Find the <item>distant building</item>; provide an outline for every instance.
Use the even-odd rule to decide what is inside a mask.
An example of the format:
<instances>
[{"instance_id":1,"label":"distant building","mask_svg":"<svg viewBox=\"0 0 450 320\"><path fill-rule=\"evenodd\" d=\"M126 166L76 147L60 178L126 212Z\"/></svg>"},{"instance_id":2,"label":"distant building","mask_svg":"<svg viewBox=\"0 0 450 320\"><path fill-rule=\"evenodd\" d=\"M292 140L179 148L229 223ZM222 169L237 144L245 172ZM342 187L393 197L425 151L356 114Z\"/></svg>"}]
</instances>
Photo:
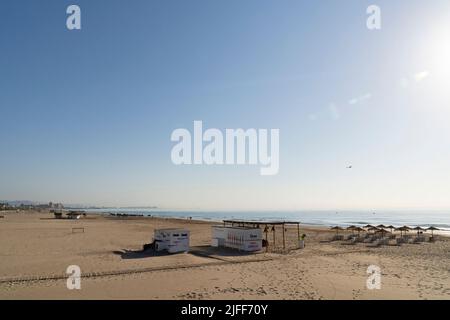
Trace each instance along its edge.
<instances>
[{"instance_id":1,"label":"distant building","mask_svg":"<svg viewBox=\"0 0 450 320\"><path fill-rule=\"evenodd\" d=\"M0 210L4 211L6 210L10 210L13 208L7 203L0 203Z\"/></svg>"}]
</instances>

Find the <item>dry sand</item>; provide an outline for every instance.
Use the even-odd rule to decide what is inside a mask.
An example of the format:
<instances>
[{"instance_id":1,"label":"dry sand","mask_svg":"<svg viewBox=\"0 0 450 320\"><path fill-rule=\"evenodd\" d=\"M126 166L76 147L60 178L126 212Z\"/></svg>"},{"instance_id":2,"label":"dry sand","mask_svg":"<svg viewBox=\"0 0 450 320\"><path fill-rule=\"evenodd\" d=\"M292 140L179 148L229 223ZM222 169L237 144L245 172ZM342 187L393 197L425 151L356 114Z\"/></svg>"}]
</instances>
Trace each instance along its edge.
<instances>
[{"instance_id":1,"label":"dry sand","mask_svg":"<svg viewBox=\"0 0 450 320\"><path fill-rule=\"evenodd\" d=\"M338 243L319 243L331 235L326 229L302 227L301 232L307 234L306 249L244 255L234 251L209 249L212 223L171 219L105 217L92 215L80 220L56 220L48 213L29 212L25 213L2 213L5 217L0 220L0 299L450 299L450 239L442 237L435 243L410 244L397 247L368 248L364 245L344 246ZM192 252L184 254L153 256L139 252L143 244L151 242L154 229L163 227L185 227L191 230L191 242ZM79 265L82 271L81 290L67 290L65 272L68 265ZM368 265L378 265L382 270L381 290L369 290L366 286ZM288 246L293 246L297 235L296 229L287 230ZM84 232L73 232L72 228L84 227Z\"/></svg>"}]
</instances>

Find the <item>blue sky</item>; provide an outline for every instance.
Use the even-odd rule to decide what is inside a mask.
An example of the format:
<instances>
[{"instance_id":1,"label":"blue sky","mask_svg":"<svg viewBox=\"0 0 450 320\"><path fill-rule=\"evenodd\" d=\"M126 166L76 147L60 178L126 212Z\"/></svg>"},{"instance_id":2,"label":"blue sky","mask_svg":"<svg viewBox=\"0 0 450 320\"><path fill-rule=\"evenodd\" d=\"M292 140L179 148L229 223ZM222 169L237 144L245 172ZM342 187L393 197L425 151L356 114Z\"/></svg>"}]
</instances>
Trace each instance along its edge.
<instances>
[{"instance_id":1,"label":"blue sky","mask_svg":"<svg viewBox=\"0 0 450 320\"><path fill-rule=\"evenodd\" d=\"M0 2L0 108L2 119L0 130L0 199L23 199L104 205L157 205L164 208L285 210L312 209L450 208L450 125L450 92L447 87L450 82L450 4L447 0L421 1L331 1L205 1L102 1L44 1L5 0ZM257 166L174 166L170 160L171 132L178 127L192 129L194 120L202 120L206 128L280 128L280 170L277 176L261 177ZM382 30L370 32L366 27L366 8L372 4L380 5L382 14ZM66 28L66 7L71 4L80 5L82 13L82 30L70 31Z\"/></svg>"}]
</instances>

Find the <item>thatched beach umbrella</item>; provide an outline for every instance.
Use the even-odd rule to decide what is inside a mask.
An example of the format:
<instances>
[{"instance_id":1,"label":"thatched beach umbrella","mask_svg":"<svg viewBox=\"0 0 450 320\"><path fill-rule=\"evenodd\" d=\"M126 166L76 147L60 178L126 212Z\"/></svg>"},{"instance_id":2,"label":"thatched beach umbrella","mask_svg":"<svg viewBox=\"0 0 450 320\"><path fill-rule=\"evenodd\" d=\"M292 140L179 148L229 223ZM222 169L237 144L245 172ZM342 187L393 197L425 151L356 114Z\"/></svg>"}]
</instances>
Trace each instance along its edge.
<instances>
[{"instance_id":1,"label":"thatched beach umbrella","mask_svg":"<svg viewBox=\"0 0 450 320\"><path fill-rule=\"evenodd\" d=\"M431 231L432 235L432 238L434 236L433 233L435 231L439 231L439 229L435 227L432 226L430 227L425 230L430 231Z\"/></svg>"},{"instance_id":2,"label":"thatched beach umbrella","mask_svg":"<svg viewBox=\"0 0 450 320\"><path fill-rule=\"evenodd\" d=\"M391 234L395 228L394 226L390 225L386 227L386 229L390 229Z\"/></svg>"},{"instance_id":3,"label":"thatched beach umbrella","mask_svg":"<svg viewBox=\"0 0 450 320\"><path fill-rule=\"evenodd\" d=\"M347 226L346 230L351 231L352 231L352 233L353 235L356 228L356 226L352 225L348 227Z\"/></svg>"},{"instance_id":4,"label":"thatched beach umbrella","mask_svg":"<svg viewBox=\"0 0 450 320\"><path fill-rule=\"evenodd\" d=\"M381 229L385 229L389 228L383 225L384 224L379 224L381 225L376 226L377 228Z\"/></svg>"},{"instance_id":5,"label":"thatched beach umbrella","mask_svg":"<svg viewBox=\"0 0 450 320\"><path fill-rule=\"evenodd\" d=\"M371 226L373 227L370 227L366 230L371 231L375 232L374 233L378 231L379 229L377 227Z\"/></svg>"},{"instance_id":6,"label":"thatched beach umbrella","mask_svg":"<svg viewBox=\"0 0 450 320\"><path fill-rule=\"evenodd\" d=\"M407 226L403 226L403 227L400 228L404 231L402 232L406 232L405 233L410 231L411 230L413 229Z\"/></svg>"},{"instance_id":7,"label":"thatched beach umbrella","mask_svg":"<svg viewBox=\"0 0 450 320\"><path fill-rule=\"evenodd\" d=\"M336 227L332 227L331 230L335 230L336 231L336 235L337 235L340 233L338 232L344 229L338 226L334 226Z\"/></svg>"},{"instance_id":8,"label":"thatched beach umbrella","mask_svg":"<svg viewBox=\"0 0 450 320\"><path fill-rule=\"evenodd\" d=\"M419 235L420 231L425 231L425 229L424 229L419 226L416 227L412 229L417 231L417 235Z\"/></svg>"},{"instance_id":9,"label":"thatched beach umbrella","mask_svg":"<svg viewBox=\"0 0 450 320\"><path fill-rule=\"evenodd\" d=\"M360 232L366 231L364 229L360 227L357 227L352 230L359 232L358 233L358 237L360 234Z\"/></svg>"},{"instance_id":10,"label":"thatched beach umbrella","mask_svg":"<svg viewBox=\"0 0 450 320\"><path fill-rule=\"evenodd\" d=\"M377 227L378 231L377 229L376 233L381 233L384 238L385 233L389 232L383 228Z\"/></svg>"},{"instance_id":11,"label":"thatched beach umbrella","mask_svg":"<svg viewBox=\"0 0 450 320\"><path fill-rule=\"evenodd\" d=\"M365 226L364 227L364 228L369 229L370 228L374 228L374 226L369 224Z\"/></svg>"},{"instance_id":12,"label":"thatched beach umbrella","mask_svg":"<svg viewBox=\"0 0 450 320\"><path fill-rule=\"evenodd\" d=\"M405 235L407 231L408 233L410 229L411 230L409 227L405 226L402 227L400 227L396 229L396 230L401 232L401 236L403 236L403 232L405 232Z\"/></svg>"}]
</instances>

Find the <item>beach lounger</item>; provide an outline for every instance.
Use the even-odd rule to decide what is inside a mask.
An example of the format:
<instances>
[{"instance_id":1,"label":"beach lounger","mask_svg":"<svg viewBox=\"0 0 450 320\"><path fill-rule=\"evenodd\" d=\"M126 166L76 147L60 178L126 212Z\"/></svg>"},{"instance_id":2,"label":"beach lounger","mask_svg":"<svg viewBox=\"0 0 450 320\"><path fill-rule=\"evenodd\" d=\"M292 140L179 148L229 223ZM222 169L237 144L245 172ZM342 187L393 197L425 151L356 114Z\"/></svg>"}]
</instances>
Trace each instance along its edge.
<instances>
[{"instance_id":1,"label":"beach lounger","mask_svg":"<svg viewBox=\"0 0 450 320\"><path fill-rule=\"evenodd\" d=\"M337 241L337 236L335 235L330 238L328 239L325 239L319 242L325 243L329 243L332 242Z\"/></svg>"},{"instance_id":2,"label":"beach lounger","mask_svg":"<svg viewBox=\"0 0 450 320\"><path fill-rule=\"evenodd\" d=\"M332 241L339 241L344 240L344 236L342 235L334 235L331 240Z\"/></svg>"},{"instance_id":3,"label":"beach lounger","mask_svg":"<svg viewBox=\"0 0 450 320\"><path fill-rule=\"evenodd\" d=\"M425 241L424 237L423 236L419 236L414 239L416 243L421 243Z\"/></svg>"},{"instance_id":4,"label":"beach lounger","mask_svg":"<svg viewBox=\"0 0 450 320\"><path fill-rule=\"evenodd\" d=\"M401 244L402 243L398 243L396 240L398 239L393 240L395 239L392 239L388 241L387 245L390 246L400 246Z\"/></svg>"},{"instance_id":5,"label":"beach lounger","mask_svg":"<svg viewBox=\"0 0 450 320\"><path fill-rule=\"evenodd\" d=\"M356 245L356 238L353 238L351 239L341 243L343 245Z\"/></svg>"},{"instance_id":6,"label":"beach lounger","mask_svg":"<svg viewBox=\"0 0 450 320\"><path fill-rule=\"evenodd\" d=\"M375 239L373 236L371 237L366 238L363 242L366 243L371 243L376 240Z\"/></svg>"},{"instance_id":7,"label":"beach lounger","mask_svg":"<svg viewBox=\"0 0 450 320\"><path fill-rule=\"evenodd\" d=\"M366 247L379 247L381 245L380 242L381 241L376 241L372 243L366 245Z\"/></svg>"}]
</instances>

